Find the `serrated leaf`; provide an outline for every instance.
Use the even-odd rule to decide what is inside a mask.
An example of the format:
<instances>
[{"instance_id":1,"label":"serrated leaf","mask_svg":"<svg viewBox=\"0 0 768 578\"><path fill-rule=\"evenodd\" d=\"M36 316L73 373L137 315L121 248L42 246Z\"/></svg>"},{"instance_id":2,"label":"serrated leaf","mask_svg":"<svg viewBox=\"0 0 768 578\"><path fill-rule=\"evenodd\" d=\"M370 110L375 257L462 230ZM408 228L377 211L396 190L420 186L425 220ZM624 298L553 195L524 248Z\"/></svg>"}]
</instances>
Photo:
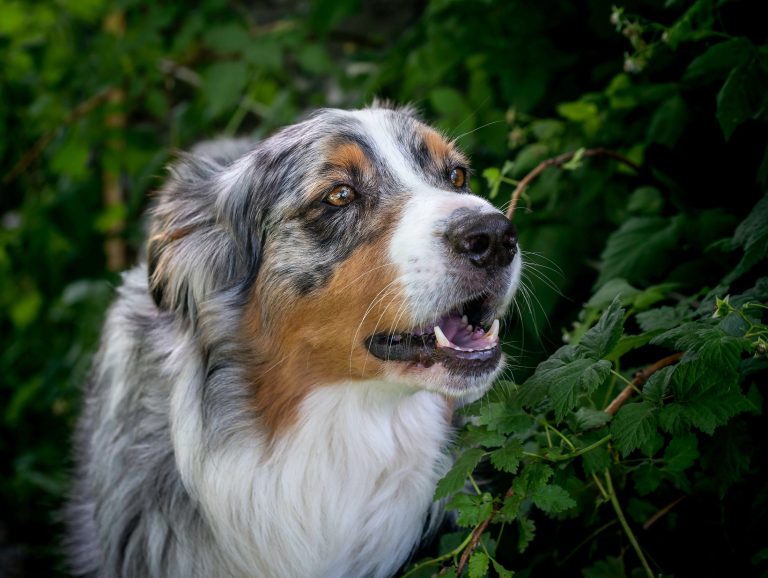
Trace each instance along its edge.
<instances>
[{"instance_id":1,"label":"serrated leaf","mask_svg":"<svg viewBox=\"0 0 768 578\"><path fill-rule=\"evenodd\" d=\"M506 441L506 436L494 431L489 431L487 427L478 427L469 424L463 432L461 432L459 446L464 447L469 447L481 445L485 448L501 447Z\"/></svg>"},{"instance_id":2,"label":"serrated leaf","mask_svg":"<svg viewBox=\"0 0 768 578\"><path fill-rule=\"evenodd\" d=\"M576 507L576 503L566 490L560 486L553 484L548 484L534 492L531 497L534 504L544 512L554 514Z\"/></svg>"},{"instance_id":3,"label":"serrated leaf","mask_svg":"<svg viewBox=\"0 0 768 578\"><path fill-rule=\"evenodd\" d=\"M613 349L623 333L624 317L625 312L617 295L601 316L597 323L585 333L579 342L576 349L578 354L595 359L605 358Z\"/></svg>"},{"instance_id":4,"label":"serrated leaf","mask_svg":"<svg viewBox=\"0 0 768 578\"><path fill-rule=\"evenodd\" d=\"M488 404L483 404L476 419L478 424L487 426L488 430L504 435L513 434L518 434L526 431L534 425L534 420L527 414L519 408L508 403L500 402L496 402Z\"/></svg>"},{"instance_id":5,"label":"serrated leaf","mask_svg":"<svg viewBox=\"0 0 768 578\"><path fill-rule=\"evenodd\" d=\"M602 472L611 465L611 457L606 447L602 446L603 447L598 447L582 455L582 465L584 470L587 475L590 475Z\"/></svg>"},{"instance_id":6,"label":"serrated leaf","mask_svg":"<svg viewBox=\"0 0 768 578\"><path fill-rule=\"evenodd\" d=\"M672 366L667 366L658 371L653 374L644 385L642 391L643 399L655 405L660 405L662 401L669 393L672 375L676 368Z\"/></svg>"},{"instance_id":7,"label":"serrated leaf","mask_svg":"<svg viewBox=\"0 0 768 578\"><path fill-rule=\"evenodd\" d=\"M593 361L586 359L581 359L573 362L557 373L550 374L554 379L550 385L550 392L557 421L562 421L566 414L576 406L578 397L582 394L591 394L610 375L611 363L605 360Z\"/></svg>"},{"instance_id":8,"label":"serrated leaf","mask_svg":"<svg viewBox=\"0 0 768 578\"><path fill-rule=\"evenodd\" d=\"M663 479L663 475L660 469L653 464L649 463L644 463L637 467L633 473L633 480L635 488L639 495L644 496L654 492L659 486Z\"/></svg>"},{"instance_id":9,"label":"serrated leaf","mask_svg":"<svg viewBox=\"0 0 768 578\"><path fill-rule=\"evenodd\" d=\"M587 307L599 310L608 307L616 298L620 298L623 305L627 305L631 302L633 297L641 293L640 290L630 285L626 280L620 278L616 278L608 281L603 285L597 291L586 304Z\"/></svg>"},{"instance_id":10,"label":"serrated leaf","mask_svg":"<svg viewBox=\"0 0 768 578\"><path fill-rule=\"evenodd\" d=\"M489 564L489 558L484 552L477 550L470 556L468 567L468 572L469 578L484 578L488 572Z\"/></svg>"},{"instance_id":11,"label":"serrated leaf","mask_svg":"<svg viewBox=\"0 0 768 578\"><path fill-rule=\"evenodd\" d=\"M507 569L499 563L494 559L492 562L495 572L498 574L499 578L511 578L514 576L514 572Z\"/></svg>"},{"instance_id":12,"label":"serrated leaf","mask_svg":"<svg viewBox=\"0 0 768 578\"><path fill-rule=\"evenodd\" d=\"M521 387L521 402L525 405L532 406L542 400L547 394L551 397L557 420L561 421L566 414L576 405L577 398L582 394L589 394L601 384L610 373L611 366L610 362L603 360L598 361L577 357L576 349L571 346L566 346L557 351L553 356L539 365L534 373Z\"/></svg>"},{"instance_id":13,"label":"serrated leaf","mask_svg":"<svg viewBox=\"0 0 768 578\"><path fill-rule=\"evenodd\" d=\"M680 228L680 217L632 217L624 222L619 229L610 236L601 257L600 274L595 286L600 287L610 279L620 277L631 283L644 282L655 272L663 268L669 252L678 243Z\"/></svg>"},{"instance_id":14,"label":"serrated leaf","mask_svg":"<svg viewBox=\"0 0 768 578\"><path fill-rule=\"evenodd\" d=\"M520 496L525 496L535 492L542 487L545 486L554 473L551 467L545 464L535 462L526 464L522 471L514 480L512 486L515 493Z\"/></svg>"},{"instance_id":15,"label":"serrated leaf","mask_svg":"<svg viewBox=\"0 0 768 578\"><path fill-rule=\"evenodd\" d=\"M517 473L518 468L523 455L523 447L521 442L515 439L511 439L501 448L490 453L490 458L492 463L496 469L513 474Z\"/></svg>"},{"instance_id":16,"label":"serrated leaf","mask_svg":"<svg viewBox=\"0 0 768 578\"><path fill-rule=\"evenodd\" d=\"M615 447L625 456L649 441L655 433L657 424L656 415L656 408L653 404L643 401L624 405L615 415L611 423L611 433L613 437Z\"/></svg>"},{"instance_id":17,"label":"serrated leaf","mask_svg":"<svg viewBox=\"0 0 768 578\"><path fill-rule=\"evenodd\" d=\"M731 283L753 268L753 266L765 258L768 253L768 195L765 195L755 206L743 222L739 224L735 231L732 243L744 249L744 254L741 260L734 270L724 279L724 283ZM767 148L766 157L768 164L768 150Z\"/></svg>"},{"instance_id":18,"label":"serrated leaf","mask_svg":"<svg viewBox=\"0 0 768 578\"><path fill-rule=\"evenodd\" d=\"M519 493L513 493L510 495L505 496L501 507L498 511L495 518L496 521L509 523L517 519L520 506L524 499L524 495Z\"/></svg>"},{"instance_id":19,"label":"serrated leaf","mask_svg":"<svg viewBox=\"0 0 768 578\"><path fill-rule=\"evenodd\" d=\"M456 520L458 524L464 527L468 527L475 526L486 518L491 514L493 507L493 497L487 492L479 496L460 493L454 494L447 506L450 509L458 511Z\"/></svg>"},{"instance_id":20,"label":"serrated leaf","mask_svg":"<svg viewBox=\"0 0 768 578\"><path fill-rule=\"evenodd\" d=\"M527 548L535 536L535 532L536 528L535 523L531 518L522 517L518 519L519 527L518 549L520 553L523 553Z\"/></svg>"},{"instance_id":21,"label":"serrated leaf","mask_svg":"<svg viewBox=\"0 0 768 578\"><path fill-rule=\"evenodd\" d=\"M671 440L664 453L663 460L665 465L663 469L676 473L682 472L692 466L699 456L698 445L698 440L696 436L692 434L676 437Z\"/></svg>"},{"instance_id":22,"label":"serrated leaf","mask_svg":"<svg viewBox=\"0 0 768 578\"><path fill-rule=\"evenodd\" d=\"M436 488L434 496L434 500L439 500L459 491L463 488L467 478L472 472L484 455L484 451L479 448L473 448L464 452L455 462L453 466L447 474L441 479Z\"/></svg>"},{"instance_id":23,"label":"serrated leaf","mask_svg":"<svg viewBox=\"0 0 768 578\"><path fill-rule=\"evenodd\" d=\"M716 115L726 140L729 140L736 128L748 119L756 117L764 107L765 95L763 90L765 74L762 70L760 64L753 62L733 68L717 96L717 108Z\"/></svg>"},{"instance_id":24,"label":"serrated leaf","mask_svg":"<svg viewBox=\"0 0 768 578\"><path fill-rule=\"evenodd\" d=\"M635 317L643 332L651 332L659 330L667 330L679 326L690 315L690 311L688 307L677 307L664 306L639 313Z\"/></svg>"},{"instance_id":25,"label":"serrated leaf","mask_svg":"<svg viewBox=\"0 0 768 578\"><path fill-rule=\"evenodd\" d=\"M687 81L705 77L709 79L724 79L733 69L746 63L753 49L752 43L744 37L738 37L721 42L710 47L691 62L684 74L683 79Z\"/></svg>"},{"instance_id":26,"label":"serrated leaf","mask_svg":"<svg viewBox=\"0 0 768 578\"><path fill-rule=\"evenodd\" d=\"M580 431L597 428L603 426L611 420L611 415L602 410L598 410L586 407L580 407L575 413L575 417L577 426Z\"/></svg>"},{"instance_id":27,"label":"serrated leaf","mask_svg":"<svg viewBox=\"0 0 768 578\"><path fill-rule=\"evenodd\" d=\"M708 434L713 434L716 428L727 423L732 417L741 412L753 410L754 407L747 397L737 391L719 391L710 389L694 399L687 400L684 404L684 410L683 417L695 427Z\"/></svg>"},{"instance_id":28,"label":"serrated leaf","mask_svg":"<svg viewBox=\"0 0 768 578\"><path fill-rule=\"evenodd\" d=\"M582 570L582 574L583 578L625 578L626 576L623 559L619 557L609 557L604 560L599 561L589 567Z\"/></svg>"}]
</instances>

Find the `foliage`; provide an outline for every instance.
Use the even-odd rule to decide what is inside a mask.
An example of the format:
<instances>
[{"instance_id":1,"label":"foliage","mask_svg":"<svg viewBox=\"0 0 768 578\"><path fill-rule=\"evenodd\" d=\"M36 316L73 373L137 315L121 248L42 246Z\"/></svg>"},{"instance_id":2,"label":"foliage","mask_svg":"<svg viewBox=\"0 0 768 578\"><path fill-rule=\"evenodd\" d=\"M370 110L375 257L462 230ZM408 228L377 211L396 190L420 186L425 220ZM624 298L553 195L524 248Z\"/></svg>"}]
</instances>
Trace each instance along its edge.
<instances>
[{"instance_id":1,"label":"foliage","mask_svg":"<svg viewBox=\"0 0 768 578\"><path fill-rule=\"evenodd\" d=\"M357 106L377 95L415 104L473 155L473 187L504 207L515 185L540 162L564 152L605 146L640 164L638 172L605 159L578 155L561 169L547 169L526 190L515 217L528 264L514 327L505 334L512 368L490 396L462 410L467 423L458 437L456 465L437 488L457 522L438 536L433 551L402 571L406 576L455 575L463 553L465 576L521 576L766 575L766 445L762 414L768 332L765 323L768 186L768 43L755 5L715 0L639 0L618 8L603 0L575 3L557 0L545 6L499 0L431 0L421 9L402 1L384 18L373 5L352 0L285 3L283 9L209 0L189 5L138 0L61 2L0 0L0 213L0 368L1 382L0 564L11 574L48 575L59 563L56 514L67 487L68 438L78 406L78 396L117 272L140 252L142 213L172 151L218 134L263 135L317 106ZM636 389L614 413L603 410L633 380ZM681 357L638 380L634 374L677 352Z\"/></svg>"}]
</instances>

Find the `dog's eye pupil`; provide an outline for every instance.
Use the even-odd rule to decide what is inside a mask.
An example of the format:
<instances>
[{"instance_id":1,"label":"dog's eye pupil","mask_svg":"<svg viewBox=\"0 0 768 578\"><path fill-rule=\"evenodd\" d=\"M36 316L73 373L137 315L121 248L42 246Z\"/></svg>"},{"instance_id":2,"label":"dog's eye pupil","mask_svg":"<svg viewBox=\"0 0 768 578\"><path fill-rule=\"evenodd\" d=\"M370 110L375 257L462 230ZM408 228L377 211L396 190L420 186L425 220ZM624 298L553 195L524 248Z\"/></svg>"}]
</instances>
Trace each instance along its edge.
<instances>
[{"instance_id":1,"label":"dog's eye pupil","mask_svg":"<svg viewBox=\"0 0 768 578\"><path fill-rule=\"evenodd\" d=\"M347 185L341 185L336 187L322 200L326 203L336 207L341 207L347 205L357 198L357 193L353 188Z\"/></svg>"},{"instance_id":2,"label":"dog's eye pupil","mask_svg":"<svg viewBox=\"0 0 768 578\"><path fill-rule=\"evenodd\" d=\"M464 168L457 167L452 170L450 174L450 179L453 185L457 187L461 187L464 186L466 179L466 172Z\"/></svg>"}]
</instances>

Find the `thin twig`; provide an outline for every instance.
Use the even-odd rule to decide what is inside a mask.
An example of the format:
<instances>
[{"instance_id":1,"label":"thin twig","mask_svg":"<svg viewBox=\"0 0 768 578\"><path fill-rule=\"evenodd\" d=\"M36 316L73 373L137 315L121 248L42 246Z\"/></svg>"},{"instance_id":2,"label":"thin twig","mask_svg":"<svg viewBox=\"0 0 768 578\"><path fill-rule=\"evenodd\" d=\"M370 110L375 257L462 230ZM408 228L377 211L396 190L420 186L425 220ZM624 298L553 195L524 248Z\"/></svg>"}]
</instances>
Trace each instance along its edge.
<instances>
[{"instance_id":1,"label":"thin twig","mask_svg":"<svg viewBox=\"0 0 768 578\"><path fill-rule=\"evenodd\" d=\"M644 522L643 526L643 530L647 530L656 522L661 518L666 515L669 511L682 501L687 496L683 495L672 502L658 511Z\"/></svg>"},{"instance_id":2,"label":"thin twig","mask_svg":"<svg viewBox=\"0 0 768 578\"><path fill-rule=\"evenodd\" d=\"M636 390L640 389L654 373L665 367L677 362L682 356L683 352L678 352L662 359L650 365L636 373L632 382L623 389L604 410L607 414L614 415L632 394Z\"/></svg>"},{"instance_id":3,"label":"thin twig","mask_svg":"<svg viewBox=\"0 0 768 578\"><path fill-rule=\"evenodd\" d=\"M76 121L93 111L94 109L103 104L113 97L114 92L120 90L112 86L108 86L82 102L69 112L55 129L50 130L41 136L35 144L29 149L25 153L6 175L5 174L2 180L3 185L7 185L23 172L40 156L50 143L60 128Z\"/></svg>"},{"instance_id":4,"label":"thin twig","mask_svg":"<svg viewBox=\"0 0 768 578\"><path fill-rule=\"evenodd\" d=\"M608 157L618 161L640 172L641 167L636 163L624 155L612 150L599 147L597 148L569 152L544 160L520 180L512 194L511 200L507 212L507 218L512 219L520 196L533 180L550 167L561 167L571 160L579 153L582 157Z\"/></svg>"},{"instance_id":5,"label":"thin twig","mask_svg":"<svg viewBox=\"0 0 768 578\"><path fill-rule=\"evenodd\" d=\"M618 519L628 538L635 552L639 558L648 578L654 578L654 574L631 528L628 523L618 500L610 473L606 468L605 473L606 490L611 503Z\"/></svg>"},{"instance_id":6,"label":"thin twig","mask_svg":"<svg viewBox=\"0 0 768 578\"><path fill-rule=\"evenodd\" d=\"M456 576L460 576L467 563L469 558L479 545L481 537L496 515L503 505L503 501L514 494L514 490L510 487L504 495L504 499L500 502L495 504L489 516L482 521L473 531L468 545L464 550L460 558L456 571Z\"/></svg>"}]
</instances>

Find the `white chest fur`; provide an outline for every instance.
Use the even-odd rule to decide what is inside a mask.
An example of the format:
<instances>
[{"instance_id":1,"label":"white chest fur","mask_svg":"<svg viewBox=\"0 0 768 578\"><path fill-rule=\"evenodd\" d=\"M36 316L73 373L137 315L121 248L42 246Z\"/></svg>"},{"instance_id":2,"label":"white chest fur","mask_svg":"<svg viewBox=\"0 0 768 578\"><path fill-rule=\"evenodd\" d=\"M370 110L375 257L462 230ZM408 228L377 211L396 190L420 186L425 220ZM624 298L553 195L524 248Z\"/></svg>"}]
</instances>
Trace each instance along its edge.
<instances>
[{"instance_id":1,"label":"white chest fur","mask_svg":"<svg viewBox=\"0 0 768 578\"><path fill-rule=\"evenodd\" d=\"M284 577L332 577L389 576L405 561L419 541L429 517L435 485L449 464L445 449L450 431L447 401L433 392L396 389L390 383L368 382L319 387L302 402L297 423L279 438L269 452L255 439L222 449L182 474L192 484L224 558L235 576ZM179 456L184 471L185 456Z\"/></svg>"}]
</instances>

